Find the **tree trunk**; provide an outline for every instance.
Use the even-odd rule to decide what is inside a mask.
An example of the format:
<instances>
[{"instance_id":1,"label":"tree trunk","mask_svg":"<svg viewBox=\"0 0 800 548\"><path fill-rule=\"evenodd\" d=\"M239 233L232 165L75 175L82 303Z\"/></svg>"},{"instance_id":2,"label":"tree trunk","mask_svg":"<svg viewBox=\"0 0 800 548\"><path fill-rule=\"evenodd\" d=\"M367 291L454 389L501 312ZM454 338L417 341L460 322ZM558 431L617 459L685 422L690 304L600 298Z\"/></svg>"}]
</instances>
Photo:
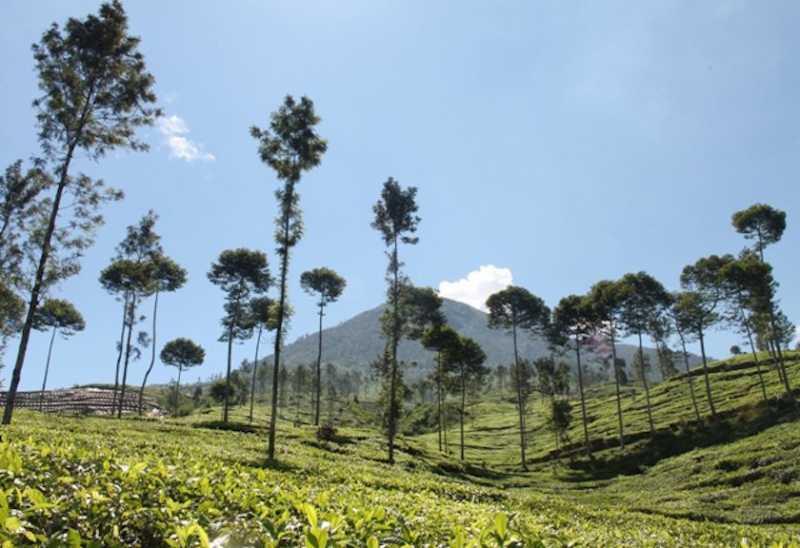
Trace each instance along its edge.
<instances>
[{"instance_id":1,"label":"tree trunk","mask_svg":"<svg viewBox=\"0 0 800 548\"><path fill-rule=\"evenodd\" d=\"M253 367L251 382L250 399L249 422L252 423L254 414L254 402L258 364L259 349L263 326L259 324Z\"/></svg>"},{"instance_id":2,"label":"tree trunk","mask_svg":"<svg viewBox=\"0 0 800 548\"><path fill-rule=\"evenodd\" d=\"M179 410L180 386L181 375L182 371L182 367L180 364L178 367L178 376L176 386L175 397L175 401L174 414L177 418Z\"/></svg>"},{"instance_id":3,"label":"tree trunk","mask_svg":"<svg viewBox=\"0 0 800 548\"><path fill-rule=\"evenodd\" d=\"M154 300L152 327L152 331L153 335L152 340L152 345L151 360L147 370L146 370L139 393L138 404L138 413L141 417L143 409L143 393L149 376L154 366L156 358L157 329L157 317L159 294L158 288L155 293Z\"/></svg>"},{"instance_id":4,"label":"tree trunk","mask_svg":"<svg viewBox=\"0 0 800 548\"><path fill-rule=\"evenodd\" d=\"M702 364L703 362L704 379L707 397L710 407L712 418L716 418L716 411L712 395L708 370L707 361L704 344L704 334L701 327L699 330L699 339L701 348Z\"/></svg>"},{"instance_id":5,"label":"tree trunk","mask_svg":"<svg viewBox=\"0 0 800 548\"><path fill-rule=\"evenodd\" d=\"M770 299L769 306L769 312L770 324L773 336L772 338L775 344L779 371L787 396L791 397L792 394L784 361L783 355L778 338L778 334L776 326L774 304ZM765 263L763 238L760 232L758 232L759 252L761 263Z\"/></svg>"},{"instance_id":6,"label":"tree trunk","mask_svg":"<svg viewBox=\"0 0 800 548\"><path fill-rule=\"evenodd\" d=\"M436 380L437 394L437 407L438 413L437 417L438 419L437 423L438 429L438 446L440 453L443 449L442 442L442 435L443 431L442 424L442 389L441 352L437 352L436 363L437 361L437 376Z\"/></svg>"},{"instance_id":7,"label":"tree trunk","mask_svg":"<svg viewBox=\"0 0 800 548\"><path fill-rule=\"evenodd\" d=\"M131 347L131 339L135 321L135 316L137 301L137 296L135 290L132 294L129 312L129 321L124 360L122 382L118 407L117 417L121 418L123 410L125 394L127 385L127 375L129 363Z\"/></svg>"},{"instance_id":8,"label":"tree trunk","mask_svg":"<svg viewBox=\"0 0 800 548\"><path fill-rule=\"evenodd\" d=\"M464 443L464 419L465 411L466 389L466 383L464 366L462 363L461 368L461 396L460 419L460 459L462 462L465 458Z\"/></svg>"},{"instance_id":9,"label":"tree trunk","mask_svg":"<svg viewBox=\"0 0 800 548\"><path fill-rule=\"evenodd\" d=\"M392 291L393 309L391 352L390 400L389 405L388 436L388 460L391 465L395 462L394 455L394 446L396 431L397 408L396 395L397 374L398 370L397 353L399 342L400 331L399 318L399 276L398 247L397 236L395 236L392 260L393 274L393 287Z\"/></svg>"},{"instance_id":10,"label":"tree trunk","mask_svg":"<svg viewBox=\"0 0 800 548\"><path fill-rule=\"evenodd\" d=\"M623 418L621 402L620 373L617 363L616 340L614 327L612 326L610 334L611 338L613 367L615 383L617 410L619 434L620 448L624 450L624 433Z\"/></svg>"},{"instance_id":11,"label":"tree trunk","mask_svg":"<svg viewBox=\"0 0 800 548\"><path fill-rule=\"evenodd\" d=\"M7 425L11 423L17 393L34 319L43 287L45 273L51 250L53 236L64 190L68 183L68 176L69 170L76 146L83 134L83 129L93 102L94 82L90 82L88 91L77 126L74 131L72 141L68 144L65 157L60 170L59 179L42 244L40 256L28 304L26 318L24 322L20 337L20 342L4 409L2 424Z\"/></svg>"},{"instance_id":12,"label":"tree trunk","mask_svg":"<svg viewBox=\"0 0 800 548\"><path fill-rule=\"evenodd\" d=\"M641 330L638 335L640 366L640 371L645 392L646 398L646 407L650 432L653 437L655 434L655 429L652 414L648 382L646 376L645 363L643 350L642 335Z\"/></svg>"},{"instance_id":13,"label":"tree trunk","mask_svg":"<svg viewBox=\"0 0 800 548\"><path fill-rule=\"evenodd\" d=\"M698 424L702 420L696 398L692 377L690 372L690 368L688 354L686 347L685 339L682 332L678 330L679 337L681 341L687 379L690 391L690 395Z\"/></svg>"},{"instance_id":14,"label":"tree trunk","mask_svg":"<svg viewBox=\"0 0 800 548\"><path fill-rule=\"evenodd\" d=\"M525 411L522 387L522 373L519 361L517 339L516 310L512 312L512 328L515 364L516 376L517 399L519 419L520 439L521 464L524 471L528 471L526 459L526 443L525 420Z\"/></svg>"},{"instance_id":15,"label":"tree trunk","mask_svg":"<svg viewBox=\"0 0 800 548\"><path fill-rule=\"evenodd\" d=\"M314 413L314 425L319 427L320 413L321 391L321 368L322 346L322 333L324 310L324 302L321 296L321 300L319 306L319 319L318 342L318 354L316 363L315 378L316 387L315 388L316 393L315 396L316 397Z\"/></svg>"},{"instance_id":16,"label":"tree trunk","mask_svg":"<svg viewBox=\"0 0 800 548\"><path fill-rule=\"evenodd\" d=\"M52 351L57 329L54 325L52 332L49 344L42 386L40 395L39 408L40 412L43 411L43 403L44 397L51 359Z\"/></svg>"},{"instance_id":17,"label":"tree trunk","mask_svg":"<svg viewBox=\"0 0 800 548\"><path fill-rule=\"evenodd\" d=\"M116 364L111 413L112 417L116 409L119 385L119 376L122 359L124 352L124 345L127 322L129 300L129 296L128 292L125 292L123 306L123 310L122 325L118 347L118 356Z\"/></svg>"},{"instance_id":18,"label":"tree trunk","mask_svg":"<svg viewBox=\"0 0 800 548\"><path fill-rule=\"evenodd\" d=\"M764 402L768 400L768 398L765 383L761 369L760 364L754 344L748 319L743 315L745 314L742 310L743 318L744 316L743 322L751 351L755 363L763 398Z\"/></svg>"},{"instance_id":19,"label":"tree trunk","mask_svg":"<svg viewBox=\"0 0 800 548\"><path fill-rule=\"evenodd\" d=\"M232 363L232 350L234 325L238 322L238 318L234 317L233 321L229 325L228 333L227 358L227 363L225 385L225 391L223 405L223 423L227 424L229 419L229 407L230 385L230 378ZM238 311L238 301L236 305ZM234 315L237 316L238 312Z\"/></svg>"},{"instance_id":20,"label":"tree trunk","mask_svg":"<svg viewBox=\"0 0 800 548\"><path fill-rule=\"evenodd\" d=\"M290 208L282 204L283 213L282 225L283 233L283 239L280 250L281 260L280 288L279 305L274 352L273 379L271 409L268 438L268 460L275 461L275 439L277 423L280 360L283 332L283 326L286 302L289 253L290 221ZM292 204L294 189L294 183L288 182L285 188L284 204Z\"/></svg>"},{"instance_id":21,"label":"tree trunk","mask_svg":"<svg viewBox=\"0 0 800 548\"><path fill-rule=\"evenodd\" d=\"M583 424L585 447L587 453L590 453L590 448L585 400L582 374L582 370L580 350L580 342L577 334L575 337L577 365L578 375L579 392L581 404L582 424Z\"/></svg>"}]
</instances>

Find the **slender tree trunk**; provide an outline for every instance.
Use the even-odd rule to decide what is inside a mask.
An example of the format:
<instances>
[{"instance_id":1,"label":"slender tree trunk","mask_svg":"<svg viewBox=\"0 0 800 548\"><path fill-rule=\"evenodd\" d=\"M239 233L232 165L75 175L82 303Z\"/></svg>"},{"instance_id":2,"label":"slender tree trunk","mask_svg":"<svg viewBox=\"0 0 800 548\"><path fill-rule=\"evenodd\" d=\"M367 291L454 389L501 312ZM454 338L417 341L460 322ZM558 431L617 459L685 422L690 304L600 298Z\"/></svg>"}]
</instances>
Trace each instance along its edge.
<instances>
[{"instance_id":1,"label":"slender tree trunk","mask_svg":"<svg viewBox=\"0 0 800 548\"><path fill-rule=\"evenodd\" d=\"M287 282L289 255L290 221L290 206L293 200L294 188L294 182L288 182L285 187L284 205L282 203L282 212L283 216L282 223L283 238L280 250L281 262L280 285L279 307L274 348L273 383L272 388L271 414L270 418L268 440L268 460L275 461L275 440L277 421L279 385L280 357L282 345L283 329L287 292Z\"/></svg>"},{"instance_id":2,"label":"slender tree trunk","mask_svg":"<svg viewBox=\"0 0 800 548\"><path fill-rule=\"evenodd\" d=\"M768 399L765 383L756 350L754 344L748 319L744 316L745 312L742 312L743 316L743 322L751 351L754 360L764 401L767 401Z\"/></svg>"},{"instance_id":3,"label":"slender tree trunk","mask_svg":"<svg viewBox=\"0 0 800 548\"><path fill-rule=\"evenodd\" d=\"M775 308L771 299L769 305L769 314L770 324L773 336L772 337L775 345L779 371L787 396L792 396L791 388L789 382L782 351L778 339L778 334L775 317ZM760 232L758 232L759 252L761 263L765 263L763 238Z\"/></svg>"},{"instance_id":4,"label":"slender tree trunk","mask_svg":"<svg viewBox=\"0 0 800 548\"><path fill-rule=\"evenodd\" d=\"M700 423L702 419L699 410L690 369L689 359L685 339L681 330L678 331L681 342L686 374L693 406L697 422Z\"/></svg>"},{"instance_id":5,"label":"slender tree trunk","mask_svg":"<svg viewBox=\"0 0 800 548\"><path fill-rule=\"evenodd\" d=\"M121 384L120 396L118 404L118 410L117 417L121 418L123 410L127 385L127 375L129 363L131 347L131 341L132 333L134 329L137 300L138 299L135 290L132 294L129 312L129 320L128 331L126 341L125 355L123 367L122 386Z\"/></svg>"},{"instance_id":6,"label":"slender tree trunk","mask_svg":"<svg viewBox=\"0 0 800 548\"><path fill-rule=\"evenodd\" d=\"M578 375L579 392L581 404L582 424L583 424L585 447L586 451L590 453L590 448L587 417L584 392L581 361L580 346L580 342L577 334L575 337L577 365Z\"/></svg>"},{"instance_id":7,"label":"slender tree trunk","mask_svg":"<svg viewBox=\"0 0 800 548\"><path fill-rule=\"evenodd\" d=\"M646 376L645 363L643 350L642 335L641 330L638 334L640 366L640 371L642 378L643 386L645 390L646 400L646 407L649 426L651 435L655 436L655 429L652 414L648 382Z\"/></svg>"},{"instance_id":8,"label":"slender tree trunk","mask_svg":"<svg viewBox=\"0 0 800 548\"><path fill-rule=\"evenodd\" d=\"M252 423L254 414L254 400L255 394L258 363L259 350L263 327L260 324L257 333L257 338L253 368L251 379L250 401L249 422Z\"/></svg>"},{"instance_id":9,"label":"slender tree trunk","mask_svg":"<svg viewBox=\"0 0 800 548\"><path fill-rule=\"evenodd\" d=\"M704 379L707 397L711 412L712 418L716 418L716 411L712 395L706 356L704 344L704 334L701 327L699 330L699 339L701 348L702 364L703 362Z\"/></svg>"},{"instance_id":10,"label":"slender tree trunk","mask_svg":"<svg viewBox=\"0 0 800 548\"><path fill-rule=\"evenodd\" d=\"M69 182L68 175L71 162L77 145L83 134L83 129L93 102L94 88L94 82L90 82L87 95L84 103L79 121L74 133L72 141L68 144L64 161L61 166L58 183L48 221L48 225L43 238L40 256L28 303L26 318L23 324L16 360L6 398L2 424L7 425L11 423L17 394L33 324L34 315L38 307L41 294L43 289L45 273L51 250L53 235L55 231L57 218L63 197L64 190Z\"/></svg>"},{"instance_id":11,"label":"slender tree trunk","mask_svg":"<svg viewBox=\"0 0 800 548\"><path fill-rule=\"evenodd\" d=\"M124 352L124 344L127 322L129 299L129 295L126 291L124 295L122 325L118 347L118 355L116 363L111 413L112 417L116 410L119 385L119 376L122 359Z\"/></svg>"},{"instance_id":12,"label":"slender tree trunk","mask_svg":"<svg viewBox=\"0 0 800 548\"><path fill-rule=\"evenodd\" d=\"M521 464L524 471L528 471L526 456L525 412L522 381L522 373L519 360L517 338L516 311L512 312L512 328L515 364L516 375L517 401L519 418L520 440Z\"/></svg>"},{"instance_id":13,"label":"slender tree trunk","mask_svg":"<svg viewBox=\"0 0 800 548\"><path fill-rule=\"evenodd\" d=\"M465 460L464 439L464 418L465 412L466 390L466 383L464 366L462 363L461 368L461 396L460 419L460 459L461 461Z\"/></svg>"},{"instance_id":14,"label":"slender tree trunk","mask_svg":"<svg viewBox=\"0 0 800 548\"><path fill-rule=\"evenodd\" d=\"M612 354L613 366L615 382L616 398L618 421L620 448L624 450L624 435L623 416L621 402L620 372L617 363L616 340L614 327L612 326L610 333L611 338Z\"/></svg>"},{"instance_id":15,"label":"slender tree trunk","mask_svg":"<svg viewBox=\"0 0 800 548\"><path fill-rule=\"evenodd\" d=\"M394 456L397 412L396 390L398 366L397 357L397 351L399 343L400 328L399 311L399 277L398 246L397 237L395 235L392 260L393 274L393 286L392 290L393 310L391 352L390 400L389 405L388 436L388 460L391 465L395 462Z\"/></svg>"},{"instance_id":16,"label":"slender tree trunk","mask_svg":"<svg viewBox=\"0 0 800 548\"><path fill-rule=\"evenodd\" d=\"M177 418L179 410L180 388L181 375L182 371L182 367L180 364L178 367L178 376L176 385L175 396L175 401L174 414Z\"/></svg>"},{"instance_id":17,"label":"slender tree trunk","mask_svg":"<svg viewBox=\"0 0 800 548\"><path fill-rule=\"evenodd\" d=\"M436 363L437 361L437 376L436 380L437 394L437 407L438 413L437 417L438 419L437 423L438 429L438 446L440 453L443 449L442 442L442 390L441 352L437 352Z\"/></svg>"},{"instance_id":18,"label":"slender tree trunk","mask_svg":"<svg viewBox=\"0 0 800 548\"><path fill-rule=\"evenodd\" d=\"M52 351L57 329L54 325L52 332L49 344L42 386L40 394L39 408L40 412L43 411L43 405L44 397L51 359Z\"/></svg>"},{"instance_id":19,"label":"slender tree trunk","mask_svg":"<svg viewBox=\"0 0 800 548\"><path fill-rule=\"evenodd\" d=\"M229 417L229 406L230 384L230 378L232 363L232 350L234 325L238 322L238 318L234 318L228 329L227 362L224 399L223 404L223 423L228 423ZM238 308L238 301L237 303L237 310Z\"/></svg>"},{"instance_id":20,"label":"slender tree trunk","mask_svg":"<svg viewBox=\"0 0 800 548\"><path fill-rule=\"evenodd\" d=\"M153 335L152 340L152 350L150 363L145 373L139 393L138 404L138 413L141 417L143 410L143 395L147 382L149 376L153 369L156 358L157 334L157 317L159 294L158 288L155 292L152 325L152 331Z\"/></svg>"},{"instance_id":21,"label":"slender tree trunk","mask_svg":"<svg viewBox=\"0 0 800 548\"><path fill-rule=\"evenodd\" d=\"M318 342L318 351L315 374L315 381L316 399L314 413L314 425L319 427L320 413L321 391L321 369L322 347L322 333L324 310L324 301L321 296L319 307L319 319Z\"/></svg>"}]
</instances>

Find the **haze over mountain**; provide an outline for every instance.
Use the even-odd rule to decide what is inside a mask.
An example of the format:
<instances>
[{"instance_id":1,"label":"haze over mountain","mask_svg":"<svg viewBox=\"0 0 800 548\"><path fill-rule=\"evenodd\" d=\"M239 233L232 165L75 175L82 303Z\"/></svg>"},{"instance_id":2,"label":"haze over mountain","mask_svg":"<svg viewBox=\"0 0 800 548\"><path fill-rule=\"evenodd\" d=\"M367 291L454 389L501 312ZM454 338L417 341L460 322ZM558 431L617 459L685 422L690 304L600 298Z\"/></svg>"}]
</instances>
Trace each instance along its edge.
<instances>
[{"instance_id":1,"label":"haze over mountain","mask_svg":"<svg viewBox=\"0 0 800 548\"><path fill-rule=\"evenodd\" d=\"M352 369L364 369L383 352L385 341L380 331L380 318L385 305L380 305L357 315L337 325L323 330L323 362ZM487 355L486 365L493 368L500 364L510 364L513 360L513 344L511 334L501 330L490 329L487 325L487 314L466 304L444 298L442 308L449 324L462 335L470 337L479 343ZM282 355L285 364L289 366L312 363L316 361L318 344L317 333L311 333L300 337L284 348ZM399 347L399 358L406 362L414 362L418 365L407 372L408 377L416 377L432 369L434 365L434 354L426 350L417 341L403 340ZM547 350L544 340L538 336L533 336L523 331L518 340L521 357L532 360L545 355ZM636 349L634 345L620 344L618 348L618 357L624 359L629 368ZM590 369L601 368L598 358L588 353L584 365ZM650 358L650 362L655 365L655 349L647 348L646 353ZM570 352L563 358L570 362L574 361L574 354ZM658 375L654 366L651 374L655 379ZM271 364L273 359L270 355L264 362Z\"/></svg>"}]
</instances>

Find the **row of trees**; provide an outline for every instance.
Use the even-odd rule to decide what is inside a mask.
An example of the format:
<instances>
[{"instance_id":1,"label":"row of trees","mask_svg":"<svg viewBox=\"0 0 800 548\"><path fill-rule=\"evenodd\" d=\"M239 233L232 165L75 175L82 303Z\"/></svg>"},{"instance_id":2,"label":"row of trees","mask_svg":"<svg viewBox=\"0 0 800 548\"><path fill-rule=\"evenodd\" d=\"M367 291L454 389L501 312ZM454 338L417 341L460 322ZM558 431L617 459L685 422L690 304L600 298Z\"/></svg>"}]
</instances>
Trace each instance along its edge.
<instances>
[{"instance_id":1,"label":"row of trees","mask_svg":"<svg viewBox=\"0 0 800 548\"><path fill-rule=\"evenodd\" d=\"M678 337L696 420L701 421L686 344L697 341L700 350L705 395L713 419L717 414L709 374L705 338L710 329L720 324L728 325L745 335L753 357L763 399L769 398L757 349L756 336L772 357L771 363L783 386L785 397L793 397L781 348L793 339L794 328L778 308L775 296L777 284L772 275L772 268L764 259L764 247L780 240L785 227L785 213L763 204L758 204L734 214L733 223L736 230L755 242L754 248L745 248L739 255L711 255L683 268L680 278L681 291L671 293L657 280L645 272L627 274L618 280L606 280L596 283L585 295L568 295L551 311L542 300L521 287L510 287L488 297L489 327L511 330L515 360L511 370L512 384L515 388L519 420L521 463L526 466L526 404L531 391L544 391L541 378L539 385L529 382L534 370L546 370L540 359L533 367L518 355L517 340L521 333L534 334L547 340L551 351L550 362L569 349L575 353L576 373L585 447L590 451L590 438L584 390L584 368L581 358L581 348L600 337L609 343L616 391L619 443L622 448L625 442L621 389L623 372L616 354L616 345L620 337L636 337L639 354L634 362L644 389L648 423L652 435L655 430L642 338L650 336L658 351L659 359L670 359L668 341L674 336ZM661 372L674 372L674 368L664 367Z\"/></svg>"}]
</instances>

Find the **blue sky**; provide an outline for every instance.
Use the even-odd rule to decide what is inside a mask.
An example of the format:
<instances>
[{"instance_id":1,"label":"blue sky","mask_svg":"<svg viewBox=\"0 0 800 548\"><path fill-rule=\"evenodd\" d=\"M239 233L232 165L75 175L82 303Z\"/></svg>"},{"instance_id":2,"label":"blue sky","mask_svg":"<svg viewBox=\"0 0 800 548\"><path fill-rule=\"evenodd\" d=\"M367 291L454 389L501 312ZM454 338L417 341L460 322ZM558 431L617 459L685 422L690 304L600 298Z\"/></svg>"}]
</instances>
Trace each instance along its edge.
<instances>
[{"instance_id":1,"label":"blue sky","mask_svg":"<svg viewBox=\"0 0 800 548\"><path fill-rule=\"evenodd\" d=\"M290 296L297 311L289 340L315 329L313 301L299 289L299 273L315 266L330 266L348 279L347 292L329 311L328 324L338 323L383 300L385 259L379 235L369 227L372 205L388 175L419 188L420 244L402 251L409 275L418 286L458 281L484 265L492 265L450 290L469 302L510 277L554 305L565 294L585 291L597 280L645 269L674 289L682 266L710 253L737 252L745 244L730 226L730 213L759 201L787 210L789 227L783 241L767 251L781 285L780 302L792 320L800 321L800 291L796 283L800 237L800 136L798 4L791 2L362 2L126 2L132 32L140 36L149 69L154 73L166 123L141 133L152 146L150 153L119 153L96 164L81 161L80 168L126 191L126 199L105 209L107 221L84 260L82 273L58 289L84 312L88 329L67 342L58 340L50 379L52 387L112 379L121 307L96 281L126 229L152 207L162 216L158 225L166 252L190 271L187 287L161 299L159 344L177 336L190 336L207 348L206 364L186 376L190 381L224 371L225 344L217 342L223 295L205 278L210 264L222 249L243 246L265 250L275 267L273 232L275 176L259 160L247 127L264 124L285 94L307 95L315 101L330 148L321 165L299 185L307 232L292 258ZM98 1L4 1L0 10L0 165L37 153L31 100L38 94L30 47L50 23L97 10ZM34 334L21 386L33 390L41 383L47 336ZM715 332L709 351L721 356L738 337ZM166 382L175 372L159 364L151 379ZM235 361L252 356L252 343L235 348ZM137 383L147 362L133 364L130 377Z\"/></svg>"}]
</instances>

